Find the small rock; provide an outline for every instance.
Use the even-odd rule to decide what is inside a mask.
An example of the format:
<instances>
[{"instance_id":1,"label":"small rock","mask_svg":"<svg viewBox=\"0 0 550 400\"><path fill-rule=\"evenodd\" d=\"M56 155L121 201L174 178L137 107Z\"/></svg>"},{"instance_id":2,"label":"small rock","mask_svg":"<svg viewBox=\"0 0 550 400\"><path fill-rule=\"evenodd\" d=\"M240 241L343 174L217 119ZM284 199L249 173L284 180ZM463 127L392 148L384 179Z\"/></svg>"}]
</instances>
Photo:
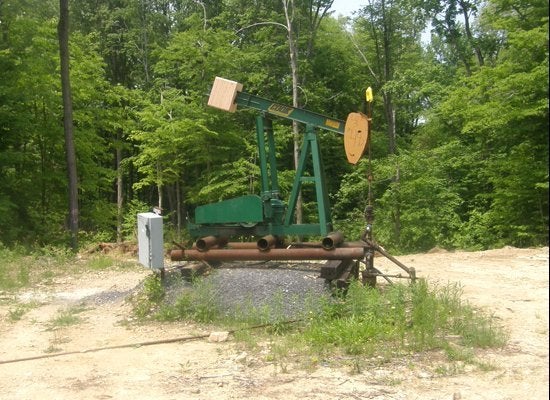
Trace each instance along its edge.
<instances>
[{"instance_id":1,"label":"small rock","mask_svg":"<svg viewBox=\"0 0 550 400\"><path fill-rule=\"evenodd\" d=\"M242 353L236 356L234 360L236 362L241 363L245 363L247 360L247 356L249 355L245 352L242 352Z\"/></svg>"},{"instance_id":2,"label":"small rock","mask_svg":"<svg viewBox=\"0 0 550 400\"><path fill-rule=\"evenodd\" d=\"M209 336L208 341L213 342L223 342L227 341L229 334L230 333L226 331L222 331L220 332L211 332L211 334Z\"/></svg>"},{"instance_id":3,"label":"small rock","mask_svg":"<svg viewBox=\"0 0 550 400\"><path fill-rule=\"evenodd\" d=\"M462 396L461 398L461 394L460 392L457 392L453 393L453 400L461 400Z\"/></svg>"}]
</instances>

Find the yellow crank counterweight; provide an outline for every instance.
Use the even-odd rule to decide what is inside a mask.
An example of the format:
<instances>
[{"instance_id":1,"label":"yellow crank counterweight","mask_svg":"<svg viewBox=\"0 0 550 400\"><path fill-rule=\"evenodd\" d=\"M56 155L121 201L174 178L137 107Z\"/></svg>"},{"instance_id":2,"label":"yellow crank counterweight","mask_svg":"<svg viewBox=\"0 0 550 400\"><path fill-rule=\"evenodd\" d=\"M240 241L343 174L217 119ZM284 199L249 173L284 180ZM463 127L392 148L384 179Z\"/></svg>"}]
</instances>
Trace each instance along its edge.
<instances>
[{"instance_id":1,"label":"yellow crank counterweight","mask_svg":"<svg viewBox=\"0 0 550 400\"><path fill-rule=\"evenodd\" d=\"M349 114L346 121L344 133L344 145L347 158L351 164L357 164L366 149L369 137L370 111L370 104L373 98L372 90L369 86L365 92L366 100L368 104L368 115L358 112Z\"/></svg>"}]
</instances>

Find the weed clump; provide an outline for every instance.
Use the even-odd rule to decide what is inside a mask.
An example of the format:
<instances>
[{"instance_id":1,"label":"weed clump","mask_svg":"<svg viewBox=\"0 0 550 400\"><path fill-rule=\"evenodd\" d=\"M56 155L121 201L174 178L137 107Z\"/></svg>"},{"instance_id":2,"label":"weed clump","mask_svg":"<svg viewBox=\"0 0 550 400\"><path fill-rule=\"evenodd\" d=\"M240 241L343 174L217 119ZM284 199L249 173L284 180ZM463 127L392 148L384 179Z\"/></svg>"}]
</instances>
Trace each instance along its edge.
<instances>
[{"instance_id":1,"label":"weed clump","mask_svg":"<svg viewBox=\"0 0 550 400\"><path fill-rule=\"evenodd\" d=\"M502 347L506 342L506 333L495 322L495 318L463 301L461 287L455 284L430 287L425 280L420 280L413 285L394 285L378 289L363 286L358 282L352 282L345 296L340 295L336 301L328 302L321 313L311 316L305 325L302 334L303 342L315 349L337 348L349 355L362 355L373 356L383 354L391 354L395 355L437 349L449 349L449 340L458 340L461 346L469 347Z\"/></svg>"}]
</instances>

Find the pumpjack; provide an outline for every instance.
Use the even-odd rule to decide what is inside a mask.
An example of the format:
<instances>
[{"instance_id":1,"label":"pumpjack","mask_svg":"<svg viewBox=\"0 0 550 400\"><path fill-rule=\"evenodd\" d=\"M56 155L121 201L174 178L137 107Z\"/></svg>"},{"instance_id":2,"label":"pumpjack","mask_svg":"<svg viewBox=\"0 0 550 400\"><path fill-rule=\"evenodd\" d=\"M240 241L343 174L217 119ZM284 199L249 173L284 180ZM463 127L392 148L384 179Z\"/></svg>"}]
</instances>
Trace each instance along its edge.
<instances>
[{"instance_id":1,"label":"pumpjack","mask_svg":"<svg viewBox=\"0 0 550 400\"><path fill-rule=\"evenodd\" d=\"M242 91L244 85L216 76L207 105L228 112L234 112L239 108L248 108L258 111L256 118L256 135L260 168L261 190L259 195L247 195L200 206L195 209L194 218L187 223L188 232L195 241L192 249L179 245L170 253L171 261L198 260L205 262L283 260L328 260L321 268L321 277L343 288L352 277L358 277L360 262L365 266L362 272L362 281L372 286L376 283L376 277L382 275L373 265L374 252L377 251L388 257L406 272L409 278L415 278L414 269L406 267L390 255L372 239L372 206L367 206L365 215L367 222L365 231L360 240L353 242L345 241L343 233L333 231L330 206L317 130L326 130L343 136L346 155L349 162L355 164L360 160L368 143L370 127L370 115L358 112L351 112L345 121L325 116L311 111L282 104ZM283 201L278 181L273 120L280 118L295 121L306 126L293 184L288 201ZM315 223L295 223L295 210L301 188L305 182L314 184L317 208L317 219ZM319 242L306 242L284 243L287 237L323 237ZM239 242L234 238L255 237L256 242ZM367 101L372 101L370 87L367 91ZM310 162L312 168L307 168Z\"/></svg>"}]
</instances>

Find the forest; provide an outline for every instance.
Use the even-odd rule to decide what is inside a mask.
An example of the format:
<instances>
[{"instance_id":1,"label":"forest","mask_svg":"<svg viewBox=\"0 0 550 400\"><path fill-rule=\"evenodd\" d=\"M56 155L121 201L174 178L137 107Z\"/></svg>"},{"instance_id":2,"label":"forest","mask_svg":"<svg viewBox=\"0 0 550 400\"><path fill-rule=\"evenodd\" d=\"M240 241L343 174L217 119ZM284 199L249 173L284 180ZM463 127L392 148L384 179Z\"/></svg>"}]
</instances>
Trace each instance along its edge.
<instances>
[{"instance_id":1,"label":"forest","mask_svg":"<svg viewBox=\"0 0 550 400\"><path fill-rule=\"evenodd\" d=\"M341 136L328 132L319 133L334 226L356 241L365 228L364 208L371 202L374 208L374 237L383 247L399 253L426 251L433 248L480 250L505 246L523 247L548 245L549 139L548 90L548 0L367 0L350 18L336 15L329 0L0 0L0 246L80 246L97 241L120 242L135 239L136 214L160 206L165 220L165 241L186 240L185 222L197 206L259 191L260 181L253 111L243 109L231 114L207 106L207 95L216 75L241 83L248 93L343 120L350 112L365 111L365 89L371 86L374 94L369 150L355 166L347 163ZM294 177L295 159L304 128L282 119L274 124L281 191L286 199ZM307 185L302 192L298 217L304 221L315 219L314 197ZM68 55L68 79L63 86L63 54ZM64 26L68 31L67 54L62 51ZM69 162L72 137L75 163Z\"/></svg>"}]
</instances>

